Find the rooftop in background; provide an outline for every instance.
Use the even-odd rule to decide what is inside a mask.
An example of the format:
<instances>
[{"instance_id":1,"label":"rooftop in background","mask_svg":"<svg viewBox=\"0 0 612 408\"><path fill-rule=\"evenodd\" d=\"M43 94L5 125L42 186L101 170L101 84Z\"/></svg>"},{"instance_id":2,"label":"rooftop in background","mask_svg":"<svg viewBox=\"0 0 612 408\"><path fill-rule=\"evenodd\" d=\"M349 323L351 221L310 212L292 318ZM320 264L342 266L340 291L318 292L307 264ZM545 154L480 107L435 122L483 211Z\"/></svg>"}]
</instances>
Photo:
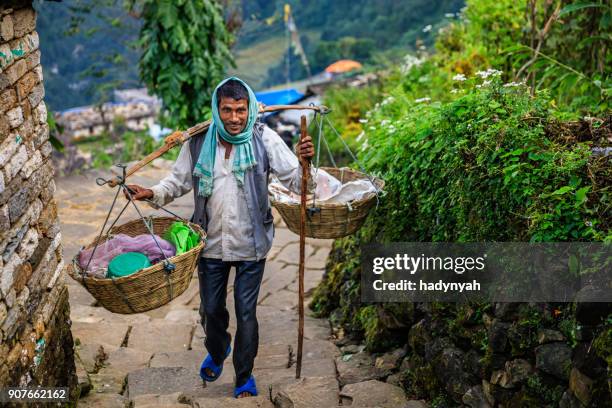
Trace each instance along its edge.
<instances>
[{"instance_id":1,"label":"rooftop in background","mask_svg":"<svg viewBox=\"0 0 612 408\"><path fill-rule=\"evenodd\" d=\"M344 73L352 71L359 70L363 68L362 64L356 61L347 59L343 59L335 62L331 64L325 68L325 72L335 74Z\"/></svg>"},{"instance_id":2,"label":"rooftop in background","mask_svg":"<svg viewBox=\"0 0 612 408\"><path fill-rule=\"evenodd\" d=\"M265 91L256 93L257 100L265 105L278 105L293 104L300 100L304 98L305 95L293 88L288 88L286 89Z\"/></svg>"},{"instance_id":3,"label":"rooftop in background","mask_svg":"<svg viewBox=\"0 0 612 408\"><path fill-rule=\"evenodd\" d=\"M114 98L115 102L133 103L140 102L155 104L161 105L161 101L158 97L148 94L147 88L133 88L135 89L114 90Z\"/></svg>"}]
</instances>

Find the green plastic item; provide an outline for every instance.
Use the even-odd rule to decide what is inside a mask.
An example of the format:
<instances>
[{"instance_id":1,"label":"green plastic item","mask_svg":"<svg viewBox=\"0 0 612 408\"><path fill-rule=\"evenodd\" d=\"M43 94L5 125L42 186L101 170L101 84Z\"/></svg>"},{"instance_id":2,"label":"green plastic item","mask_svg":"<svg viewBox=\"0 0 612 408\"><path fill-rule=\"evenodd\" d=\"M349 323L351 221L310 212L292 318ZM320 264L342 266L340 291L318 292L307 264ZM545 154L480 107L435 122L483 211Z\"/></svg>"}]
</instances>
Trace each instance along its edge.
<instances>
[{"instance_id":1,"label":"green plastic item","mask_svg":"<svg viewBox=\"0 0 612 408\"><path fill-rule=\"evenodd\" d=\"M139 252L126 252L115 257L111 260L108 266L108 277L115 278L127 276L141 269L151 266L151 264L147 256Z\"/></svg>"},{"instance_id":2,"label":"green plastic item","mask_svg":"<svg viewBox=\"0 0 612 408\"><path fill-rule=\"evenodd\" d=\"M184 253L197 246L200 241L200 236L189 228L185 223L178 221L173 223L165 233L163 238L173 244L176 250L176 255Z\"/></svg>"}]
</instances>

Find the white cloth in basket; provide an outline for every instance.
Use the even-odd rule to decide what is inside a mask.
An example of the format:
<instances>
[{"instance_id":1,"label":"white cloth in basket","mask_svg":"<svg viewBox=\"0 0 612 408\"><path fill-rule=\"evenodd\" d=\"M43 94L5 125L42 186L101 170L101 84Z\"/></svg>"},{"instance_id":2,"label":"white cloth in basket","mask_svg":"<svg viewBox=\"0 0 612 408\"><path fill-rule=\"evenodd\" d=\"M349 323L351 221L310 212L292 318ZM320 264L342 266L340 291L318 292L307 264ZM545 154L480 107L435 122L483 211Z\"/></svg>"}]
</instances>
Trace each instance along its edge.
<instances>
[{"instance_id":1,"label":"white cloth in basket","mask_svg":"<svg viewBox=\"0 0 612 408\"><path fill-rule=\"evenodd\" d=\"M368 193L374 193L376 190L373 184L368 179L362 179L348 182L344 184L324 170L319 168L316 172L315 195L316 203L335 203L344 204L361 199ZM290 191L277 181L273 179L269 186L269 192L276 201L291 204L300 204L300 196ZM313 196L312 194L307 195L307 202L312 202Z\"/></svg>"}]
</instances>

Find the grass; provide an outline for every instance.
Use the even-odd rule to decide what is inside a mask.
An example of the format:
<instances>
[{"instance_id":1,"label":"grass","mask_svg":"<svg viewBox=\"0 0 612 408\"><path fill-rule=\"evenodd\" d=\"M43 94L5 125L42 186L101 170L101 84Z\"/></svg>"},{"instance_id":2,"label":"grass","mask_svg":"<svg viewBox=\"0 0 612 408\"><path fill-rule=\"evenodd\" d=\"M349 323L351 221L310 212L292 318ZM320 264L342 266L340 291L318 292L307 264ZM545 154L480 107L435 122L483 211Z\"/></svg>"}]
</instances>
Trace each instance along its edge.
<instances>
[{"instance_id":1,"label":"grass","mask_svg":"<svg viewBox=\"0 0 612 408\"><path fill-rule=\"evenodd\" d=\"M235 75L239 77L249 84L255 91L260 91L263 83L267 77L268 69L279 64L282 60L287 47L287 40L284 33L263 40L247 48L238 47L234 52L237 68L228 70L228 75ZM300 32L300 33L307 36L311 42L318 41L321 34L319 31L311 30Z\"/></svg>"}]
</instances>

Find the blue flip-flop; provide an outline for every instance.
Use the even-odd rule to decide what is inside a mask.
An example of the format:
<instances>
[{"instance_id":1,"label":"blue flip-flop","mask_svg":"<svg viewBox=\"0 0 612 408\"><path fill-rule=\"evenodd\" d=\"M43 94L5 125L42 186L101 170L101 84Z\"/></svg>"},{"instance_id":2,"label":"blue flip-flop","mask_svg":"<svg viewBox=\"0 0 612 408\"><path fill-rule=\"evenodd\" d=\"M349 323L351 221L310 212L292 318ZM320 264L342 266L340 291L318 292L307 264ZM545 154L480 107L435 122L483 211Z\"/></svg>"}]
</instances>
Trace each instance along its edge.
<instances>
[{"instance_id":1,"label":"blue flip-flop","mask_svg":"<svg viewBox=\"0 0 612 408\"><path fill-rule=\"evenodd\" d=\"M237 398L241 393L246 392L250 393L252 397L253 396L258 396L255 379L253 375L251 375L247 382L243 385L234 389L234 397Z\"/></svg>"},{"instance_id":2,"label":"blue flip-flop","mask_svg":"<svg viewBox=\"0 0 612 408\"><path fill-rule=\"evenodd\" d=\"M223 368L223 362L218 366L215 364L213 359L209 353L202 363L200 369L200 375L203 380L210 382L217 380L220 376L222 372ZM205 369L209 368L215 375L213 377L207 375ZM224 359L230 354L231 350L231 346L229 344Z\"/></svg>"}]
</instances>

